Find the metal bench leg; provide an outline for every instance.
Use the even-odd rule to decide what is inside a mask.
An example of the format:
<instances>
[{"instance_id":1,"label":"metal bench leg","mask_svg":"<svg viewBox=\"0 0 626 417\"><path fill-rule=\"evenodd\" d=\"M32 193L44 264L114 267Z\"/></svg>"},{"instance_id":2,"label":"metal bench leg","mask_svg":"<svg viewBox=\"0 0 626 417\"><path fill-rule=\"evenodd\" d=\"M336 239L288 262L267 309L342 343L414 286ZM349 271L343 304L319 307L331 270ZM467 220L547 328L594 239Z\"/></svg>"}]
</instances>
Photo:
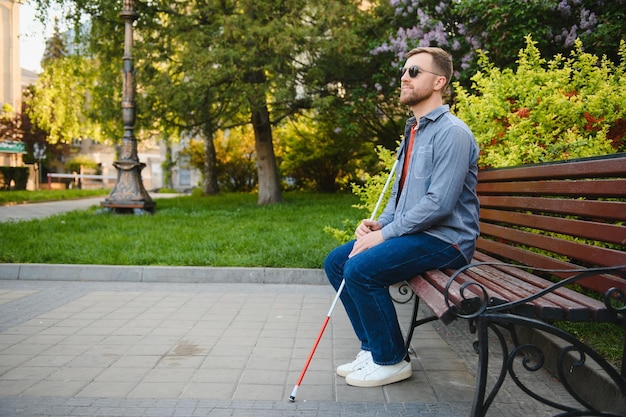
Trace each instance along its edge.
<instances>
[{"instance_id":1,"label":"metal bench leg","mask_svg":"<svg viewBox=\"0 0 626 417\"><path fill-rule=\"evenodd\" d=\"M484 417L486 413L487 409L483 408L486 389L489 356L488 349L488 329L486 321L479 317L475 323L478 339L474 346L479 356L477 373L476 378L476 387L474 401L471 416L474 417Z\"/></svg>"},{"instance_id":2,"label":"metal bench leg","mask_svg":"<svg viewBox=\"0 0 626 417\"><path fill-rule=\"evenodd\" d=\"M412 316L407 336L405 345L407 352L410 352L410 347L411 343L414 333L415 328L423 324L437 320L439 318L435 315L423 318L424 319L417 320L417 316L419 311L420 298L416 295L415 296L414 306L413 309Z\"/></svg>"},{"instance_id":3,"label":"metal bench leg","mask_svg":"<svg viewBox=\"0 0 626 417\"><path fill-rule=\"evenodd\" d=\"M476 380L476 387L473 407L471 417L484 417L503 384L507 374L507 360L509 356L509 351L505 336L501 332L499 327L501 323L495 322L483 316L476 318L476 331L478 339L474 346L475 350L479 356ZM499 374L486 399L485 398L487 391L487 381L489 365L489 329L491 328L498 340L502 349L502 361ZM504 328L510 331L511 326L504 326Z\"/></svg>"}]
</instances>

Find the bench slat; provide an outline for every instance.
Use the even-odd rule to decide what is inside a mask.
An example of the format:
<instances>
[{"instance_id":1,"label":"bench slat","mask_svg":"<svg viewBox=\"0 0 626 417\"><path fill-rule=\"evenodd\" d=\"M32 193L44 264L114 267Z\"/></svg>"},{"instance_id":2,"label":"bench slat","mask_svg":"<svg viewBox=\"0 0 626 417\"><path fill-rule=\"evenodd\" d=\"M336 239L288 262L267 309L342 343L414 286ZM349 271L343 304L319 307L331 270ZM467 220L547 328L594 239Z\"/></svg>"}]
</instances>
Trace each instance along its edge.
<instances>
[{"instance_id":1,"label":"bench slat","mask_svg":"<svg viewBox=\"0 0 626 417\"><path fill-rule=\"evenodd\" d=\"M529 291L519 282L512 281L505 278L505 273L495 274L492 276L471 271L467 276L487 289L491 299L500 300L504 302L521 298L534 294L534 292ZM528 317L544 317L554 320L558 320L564 318L564 312L559 306L546 299L540 299L516 307L513 311L515 314Z\"/></svg>"},{"instance_id":2,"label":"bench slat","mask_svg":"<svg viewBox=\"0 0 626 417\"><path fill-rule=\"evenodd\" d=\"M528 210L536 212L548 212L556 214L574 215L595 218L599 218L620 221L626 221L626 202L587 200L580 200L552 198L510 196L480 196L481 211L483 207Z\"/></svg>"},{"instance_id":3,"label":"bench slat","mask_svg":"<svg viewBox=\"0 0 626 417\"><path fill-rule=\"evenodd\" d=\"M535 195L545 195L584 197L618 197L622 196L626 187L626 180L618 179L620 180L570 180L536 181L503 182L489 183L478 183L476 189L479 195L487 194L500 195L514 194Z\"/></svg>"},{"instance_id":4,"label":"bench slat","mask_svg":"<svg viewBox=\"0 0 626 417\"><path fill-rule=\"evenodd\" d=\"M487 291L489 297L501 300L516 299L532 295L551 285L551 282L529 274L533 278L528 280L516 279L509 271L505 272L496 268L482 266L478 268L474 268L467 274L459 274L448 292L451 302L461 310L463 298L460 293L461 284L469 281L481 284ZM596 302L588 303L588 298L570 290L562 289L556 293L548 294L526 305L519 306L514 313L530 317L538 317L549 320L561 320L566 318L575 321L584 321L597 316L597 312L605 307L602 303ZM419 281L410 280L409 284L414 292L420 295L420 299L428 305L438 317L448 317L448 308L444 301L443 294L453 270L443 272L436 269L419 276ZM480 299L477 287L469 286L466 294L473 293ZM570 298L560 295L572 293ZM520 270L521 275L526 272Z\"/></svg>"},{"instance_id":5,"label":"bench slat","mask_svg":"<svg viewBox=\"0 0 626 417\"><path fill-rule=\"evenodd\" d=\"M531 246L558 254L566 256L572 260L586 262L592 265L609 266L616 266L626 264L626 252L571 241L549 236L542 235L488 223L481 222L480 225L483 236L493 236L500 240L504 239L510 242Z\"/></svg>"},{"instance_id":6,"label":"bench slat","mask_svg":"<svg viewBox=\"0 0 626 417\"><path fill-rule=\"evenodd\" d=\"M519 248L513 247L507 244L490 240L479 237L477 243L477 248L481 251L497 257L501 256L525 265L533 266L538 268L555 269L573 269L580 268L580 266ZM600 275L601 280L595 280L591 277L580 280L577 284L598 292L603 293L613 287L626 291L626 281L617 277L609 275ZM553 274L562 277L567 277L571 274L559 273Z\"/></svg>"},{"instance_id":7,"label":"bench slat","mask_svg":"<svg viewBox=\"0 0 626 417\"><path fill-rule=\"evenodd\" d=\"M622 177L626 176L626 154L620 153L618 154L610 155L595 159L589 159L582 161L562 161L550 163L509 168L499 169L481 170L478 175L479 182L503 181L514 180L550 179L555 178L591 178L614 177Z\"/></svg>"},{"instance_id":8,"label":"bench slat","mask_svg":"<svg viewBox=\"0 0 626 417\"><path fill-rule=\"evenodd\" d=\"M505 279L501 279L503 274L501 273L493 279L484 279L485 276L470 274L459 274L456 279L452 284L448 293L450 298L458 308L461 308L462 298L460 291L461 284L468 282L476 282L482 284L487 291L490 298L503 299L517 299L520 291L526 295L534 294L538 289L528 284L523 291L518 284L513 281ZM537 300L527 305L520 306L515 312L519 314L530 317L539 316L554 319L563 319L562 307L546 299L544 300ZM454 271L450 270L445 273L438 270L423 273L424 278L441 293L445 292L446 285ZM471 286L467 288L468 293L474 293L478 299L482 294L476 288ZM581 311L579 314L589 316L585 308L572 304L572 308L576 307Z\"/></svg>"},{"instance_id":9,"label":"bench slat","mask_svg":"<svg viewBox=\"0 0 626 417\"><path fill-rule=\"evenodd\" d=\"M444 295L434 287L422 276L418 275L410 280L408 283L414 293L418 295L421 301L425 303L433 312L438 317L440 321L446 325L457 319L455 315L448 307L445 301Z\"/></svg>"},{"instance_id":10,"label":"bench slat","mask_svg":"<svg viewBox=\"0 0 626 417\"><path fill-rule=\"evenodd\" d=\"M603 314L601 310L607 310L603 303L589 298L566 288L561 288L532 301L537 306L536 317L546 320L560 320L565 319L573 321L585 321ZM476 280L480 277L491 285L497 287L505 283L513 289L514 294L519 294L511 300L536 294L554 284L550 281L521 270L514 271L515 268L507 268L484 265L479 268L473 268L465 272ZM556 308L560 313L555 312Z\"/></svg>"},{"instance_id":11,"label":"bench slat","mask_svg":"<svg viewBox=\"0 0 626 417\"><path fill-rule=\"evenodd\" d=\"M490 209L483 209L480 214L481 219L496 222L503 222L515 225L559 233L582 238L614 243L619 245L626 244L626 228L618 225L588 221L540 215ZM626 256L624 256L622 261L616 264L626 264Z\"/></svg>"}]
</instances>

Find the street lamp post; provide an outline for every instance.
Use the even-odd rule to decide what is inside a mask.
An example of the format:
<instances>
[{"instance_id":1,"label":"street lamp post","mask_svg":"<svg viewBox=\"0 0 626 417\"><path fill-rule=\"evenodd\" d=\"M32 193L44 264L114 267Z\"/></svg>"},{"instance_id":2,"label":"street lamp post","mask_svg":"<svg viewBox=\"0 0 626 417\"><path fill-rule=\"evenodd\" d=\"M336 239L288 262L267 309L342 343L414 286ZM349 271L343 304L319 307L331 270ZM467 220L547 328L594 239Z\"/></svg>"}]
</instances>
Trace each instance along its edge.
<instances>
[{"instance_id":1,"label":"street lamp post","mask_svg":"<svg viewBox=\"0 0 626 417\"><path fill-rule=\"evenodd\" d=\"M36 189L40 189L41 185L44 183L43 172L43 166L42 162L46 157L46 145L44 142L40 147L39 143L35 142L34 145L34 149L33 153L34 157L38 162L37 168L39 172L38 173L38 177L36 181Z\"/></svg>"},{"instance_id":2,"label":"street lamp post","mask_svg":"<svg viewBox=\"0 0 626 417\"><path fill-rule=\"evenodd\" d=\"M137 151L137 142L134 135L135 115L135 97L134 74L132 51L133 41L133 23L138 17L135 7L135 0L123 0L123 9L120 13L120 17L125 21L125 30L123 68L122 118L124 130L119 156L119 160L113 163L118 172L117 181L110 193L101 204L106 210L119 213L127 213L131 212L136 214L153 213L155 208L155 203L144 188L141 176L141 170L145 167L144 163L139 162Z\"/></svg>"}]
</instances>

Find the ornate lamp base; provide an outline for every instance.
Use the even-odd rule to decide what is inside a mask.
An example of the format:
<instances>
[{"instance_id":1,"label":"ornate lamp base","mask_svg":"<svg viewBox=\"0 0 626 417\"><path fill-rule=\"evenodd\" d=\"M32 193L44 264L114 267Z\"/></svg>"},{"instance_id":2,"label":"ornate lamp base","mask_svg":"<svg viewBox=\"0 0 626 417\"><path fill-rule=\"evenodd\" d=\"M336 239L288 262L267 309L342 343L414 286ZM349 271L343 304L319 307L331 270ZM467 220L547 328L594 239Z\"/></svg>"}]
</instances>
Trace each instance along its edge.
<instances>
[{"instance_id":1,"label":"ornate lamp base","mask_svg":"<svg viewBox=\"0 0 626 417\"><path fill-rule=\"evenodd\" d=\"M122 214L150 214L154 213L156 204L144 188L141 178L141 171L145 166L145 164L132 160L115 161L113 165L118 169L118 177L115 185L109 195L101 205L105 210Z\"/></svg>"}]
</instances>

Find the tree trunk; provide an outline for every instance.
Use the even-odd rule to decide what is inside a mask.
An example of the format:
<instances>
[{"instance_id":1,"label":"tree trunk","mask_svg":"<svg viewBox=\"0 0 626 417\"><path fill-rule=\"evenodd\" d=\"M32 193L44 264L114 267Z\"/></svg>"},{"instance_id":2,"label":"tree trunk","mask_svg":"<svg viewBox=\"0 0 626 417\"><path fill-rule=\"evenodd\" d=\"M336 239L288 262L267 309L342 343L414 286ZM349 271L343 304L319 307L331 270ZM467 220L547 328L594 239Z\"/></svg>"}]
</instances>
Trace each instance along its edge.
<instances>
[{"instance_id":1,"label":"tree trunk","mask_svg":"<svg viewBox=\"0 0 626 417\"><path fill-rule=\"evenodd\" d=\"M272 134L269 112L266 104L252 109L252 121L255 137L255 144L258 175L258 204L269 204L282 202L283 200L280 187L276 162L273 145Z\"/></svg>"},{"instance_id":2,"label":"tree trunk","mask_svg":"<svg viewBox=\"0 0 626 417\"><path fill-rule=\"evenodd\" d=\"M170 138L168 133L165 133L163 140L165 144L166 149L165 154L165 160L163 164L163 187L165 188L174 189L172 174L172 168L174 164L172 157L172 146Z\"/></svg>"},{"instance_id":3,"label":"tree trunk","mask_svg":"<svg viewBox=\"0 0 626 417\"><path fill-rule=\"evenodd\" d=\"M213 195L218 194L219 190L217 179L216 166L216 152L213 140L213 136L210 134L204 134L204 149L205 153L204 170L204 184L203 193L206 195Z\"/></svg>"}]
</instances>

